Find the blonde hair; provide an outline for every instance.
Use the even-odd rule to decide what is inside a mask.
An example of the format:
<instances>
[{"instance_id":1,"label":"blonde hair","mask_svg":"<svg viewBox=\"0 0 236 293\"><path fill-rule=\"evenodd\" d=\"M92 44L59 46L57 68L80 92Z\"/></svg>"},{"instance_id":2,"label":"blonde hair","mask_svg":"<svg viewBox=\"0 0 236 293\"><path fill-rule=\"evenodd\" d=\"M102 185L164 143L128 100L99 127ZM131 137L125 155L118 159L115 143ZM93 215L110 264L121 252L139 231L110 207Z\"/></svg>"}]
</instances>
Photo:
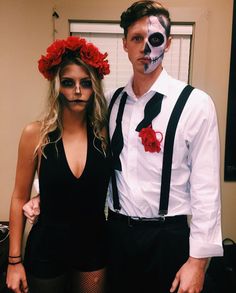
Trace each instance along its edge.
<instances>
[{"instance_id":1,"label":"blonde hair","mask_svg":"<svg viewBox=\"0 0 236 293\"><path fill-rule=\"evenodd\" d=\"M45 157L44 148L50 143L56 143L62 136L63 129L62 120L62 106L61 102L59 98L60 80L60 73L67 65L74 64L81 66L87 71L90 76L92 83L93 92L92 100L90 104L87 109L88 123L92 126L95 137L96 137L101 141L103 150L106 149L108 141L107 140L107 135L104 135L104 130L107 126L107 103L103 91L102 82L94 68L85 63L78 57L73 59L67 59L63 60L58 69L54 79L50 83L47 102L47 109L41 121L41 125L39 142L36 148L35 153L40 150ZM50 141L49 134L55 130L58 129L59 133L58 137L54 141Z\"/></svg>"}]
</instances>

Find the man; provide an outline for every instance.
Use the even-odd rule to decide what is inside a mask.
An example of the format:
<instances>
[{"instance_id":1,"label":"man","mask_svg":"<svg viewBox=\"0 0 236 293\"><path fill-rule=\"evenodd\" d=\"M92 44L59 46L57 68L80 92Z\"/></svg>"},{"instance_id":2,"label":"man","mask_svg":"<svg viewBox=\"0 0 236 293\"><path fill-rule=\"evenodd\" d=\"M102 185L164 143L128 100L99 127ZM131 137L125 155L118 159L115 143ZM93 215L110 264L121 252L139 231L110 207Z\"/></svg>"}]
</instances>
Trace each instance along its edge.
<instances>
[{"instance_id":1,"label":"man","mask_svg":"<svg viewBox=\"0 0 236 293\"><path fill-rule=\"evenodd\" d=\"M170 77L162 66L162 61L171 44L169 12L157 1L139 1L132 4L121 16L121 26L124 30L123 44L133 68L133 76L123 90L111 98L110 109L110 132L114 171L109 190L108 207L109 205L108 228L110 253L108 270L109 290L113 293L144 293L155 292L159 293L176 292L199 293L203 288L205 269L209 257L222 255L219 173L219 142L217 120L213 102L207 94ZM186 219L189 215L189 225Z\"/></svg>"}]
</instances>

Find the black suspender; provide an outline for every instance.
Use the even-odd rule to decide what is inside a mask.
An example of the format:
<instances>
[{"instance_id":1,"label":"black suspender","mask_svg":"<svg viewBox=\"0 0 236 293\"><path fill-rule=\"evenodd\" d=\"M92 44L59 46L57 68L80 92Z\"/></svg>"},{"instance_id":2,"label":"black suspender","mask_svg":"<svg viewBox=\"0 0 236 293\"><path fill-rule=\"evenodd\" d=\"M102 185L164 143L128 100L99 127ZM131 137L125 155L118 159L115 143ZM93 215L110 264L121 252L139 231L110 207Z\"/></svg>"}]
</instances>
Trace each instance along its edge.
<instances>
[{"instance_id":1,"label":"black suspender","mask_svg":"<svg viewBox=\"0 0 236 293\"><path fill-rule=\"evenodd\" d=\"M112 188L113 196L113 206L116 211L118 211L120 210L120 206L118 193L116 181L115 169L112 166L111 177ZM110 126L109 120L110 122L110 117L111 111L115 102L117 98L120 94L124 88L125 87L121 87L116 90L111 99L108 109L108 123ZM110 142L110 138L109 136L109 140Z\"/></svg>"},{"instance_id":2,"label":"black suspender","mask_svg":"<svg viewBox=\"0 0 236 293\"><path fill-rule=\"evenodd\" d=\"M115 102L117 98L120 94L124 88L125 87L121 87L117 89L114 93L109 104L108 109L108 123L109 123L111 111Z\"/></svg>"},{"instance_id":3,"label":"black suspender","mask_svg":"<svg viewBox=\"0 0 236 293\"><path fill-rule=\"evenodd\" d=\"M187 100L193 89L193 86L187 85L183 90L180 95L171 114L168 124L166 132L165 139L163 159L162 172L161 187L160 198L159 215L166 216L168 212L169 194L170 189L171 171L172 161L173 155L173 151L174 141L177 125L182 112Z\"/></svg>"},{"instance_id":4,"label":"black suspender","mask_svg":"<svg viewBox=\"0 0 236 293\"><path fill-rule=\"evenodd\" d=\"M160 198L159 215L163 216L167 215L168 211L169 197L170 186L171 174L171 168L172 164L173 152L174 141L177 125L184 107L191 93L194 88L188 84L183 90L180 95L175 105L170 117L166 131L164 149L163 159L162 174L161 185ZM119 211L120 207L117 187L115 174L115 170L113 168L112 173L112 178L113 200L113 205L115 210ZM124 88L124 87L117 89L112 98L109 105L108 110L108 123L109 123L111 111L114 104L117 98Z\"/></svg>"}]
</instances>

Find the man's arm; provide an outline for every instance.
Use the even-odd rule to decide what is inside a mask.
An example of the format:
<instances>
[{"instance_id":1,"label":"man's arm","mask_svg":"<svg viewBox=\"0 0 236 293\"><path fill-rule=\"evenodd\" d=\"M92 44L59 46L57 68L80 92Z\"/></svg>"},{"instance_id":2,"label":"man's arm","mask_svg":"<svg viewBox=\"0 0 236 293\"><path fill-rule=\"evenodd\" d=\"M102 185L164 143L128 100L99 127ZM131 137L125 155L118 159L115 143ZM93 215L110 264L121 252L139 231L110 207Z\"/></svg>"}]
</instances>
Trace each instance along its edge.
<instances>
[{"instance_id":1,"label":"man's arm","mask_svg":"<svg viewBox=\"0 0 236 293\"><path fill-rule=\"evenodd\" d=\"M188 293L192 292L196 293L201 292L203 286L206 266L209 257L222 255L223 251L222 247L221 224L220 186L220 175L219 138L217 120L215 109L212 100L203 92L198 90L194 90L193 97L196 104L193 112L189 118L185 121L186 129L185 137L189 144L189 151L188 162L190 166L190 200L192 215L190 222L190 255L188 260L180 269L177 273L171 288L172 293L179 286L177 293L187 292Z\"/></svg>"}]
</instances>

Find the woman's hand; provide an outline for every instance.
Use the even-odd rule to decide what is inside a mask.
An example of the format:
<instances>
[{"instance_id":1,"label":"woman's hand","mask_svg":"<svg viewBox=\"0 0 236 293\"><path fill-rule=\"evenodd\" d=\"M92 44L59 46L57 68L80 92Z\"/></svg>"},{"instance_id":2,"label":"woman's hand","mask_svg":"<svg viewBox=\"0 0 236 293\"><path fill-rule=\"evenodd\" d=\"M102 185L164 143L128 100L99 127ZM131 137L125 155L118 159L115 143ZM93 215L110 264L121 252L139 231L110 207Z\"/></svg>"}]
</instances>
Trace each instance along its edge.
<instances>
[{"instance_id":1,"label":"woman's hand","mask_svg":"<svg viewBox=\"0 0 236 293\"><path fill-rule=\"evenodd\" d=\"M20 264L12 265L8 265L7 273L7 277L6 281L7 287L16 293L27 293L28 291L28 287L25 270L21 262Z\"/></svg>"}]
</instances>

